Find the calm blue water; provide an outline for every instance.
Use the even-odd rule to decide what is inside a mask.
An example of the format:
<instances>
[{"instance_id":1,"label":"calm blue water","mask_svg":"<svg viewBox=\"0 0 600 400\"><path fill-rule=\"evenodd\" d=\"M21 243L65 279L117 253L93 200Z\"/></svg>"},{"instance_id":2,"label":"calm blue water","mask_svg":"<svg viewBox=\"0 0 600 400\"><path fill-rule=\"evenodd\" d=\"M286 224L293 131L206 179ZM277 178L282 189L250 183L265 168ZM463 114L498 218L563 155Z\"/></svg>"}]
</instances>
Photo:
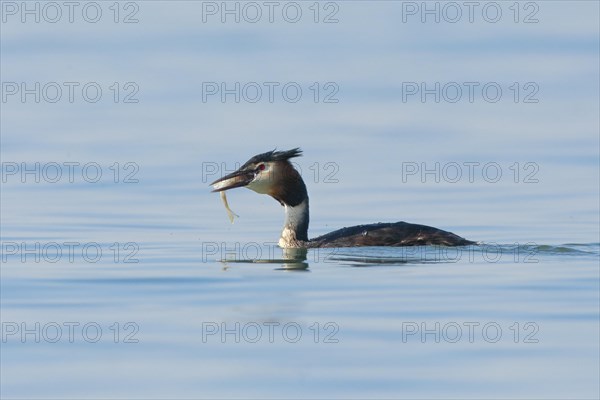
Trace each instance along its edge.
<instances>
[{"instance_id":1,"label":"calm blue water","mask_svg":"<svg viewBox=\"0 0 600 400\"><path fill-rule=\"evenodd\" d=\"M299 2L302 17L294 24L293 3L278 3L270 23L265 5L258 23L248 3L227 3L240 9L240 22L222 17L221 3L144 1L124 3L100 2L101 18L94 23L93 5L76 7L71 24L66 7L55 24L54 10L39 4L39 23L17 3L1 2L1 139L0 398L15 398L598 398L600 394L600 279L598 2L518 2L499 2L500 19L476 9L471 23L466 8L455 23L453 10L439 2L440 20L422 19L420 2ZM276 245L284 215L277 202L244 189L228 192L229 203L240 218L230 225L218 195L211 192L207 184L259 152L302 146L305 156L294 161L307 183L311 204L311 238L353 224L404 220L446 229L483 244L459 249L430 247L309 250L302 260L291 260ZM224 82L233 95L209 94ZM298 86L303 93L296 103L289 100ZM264 91L262 99L252 102L257 85ZM497 86L503 92L496 102L491 100ZM470 102L467 85L478 88ZM270 102L267 85L277 88ZM421 84L433 92L422 96ZM464 95L453 101L458 86Z\"/></svg>"}]
</instances>

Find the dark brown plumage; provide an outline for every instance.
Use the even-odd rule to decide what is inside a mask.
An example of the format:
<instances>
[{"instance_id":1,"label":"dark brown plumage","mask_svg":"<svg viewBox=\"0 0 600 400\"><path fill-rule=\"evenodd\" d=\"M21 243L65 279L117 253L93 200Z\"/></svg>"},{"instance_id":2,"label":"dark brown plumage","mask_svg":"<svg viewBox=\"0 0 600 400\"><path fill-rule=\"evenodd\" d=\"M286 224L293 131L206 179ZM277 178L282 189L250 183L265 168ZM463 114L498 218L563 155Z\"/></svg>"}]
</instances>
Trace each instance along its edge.
<instances>
[{"instance_id":1,"label":"dark brown plumage","mask_svg":"<svg viewBox=\"0 0 600 400\"><path fill-rule=\"evenodd\" d=\"M308 247L348 247L371 246L388 246L392 247L403 246L435 245L456 246L475 244L475 242L467 240L450 232L438 229L433 227L403 222L397 222L395 223L380 223L356 226L343 228L315 238L310 240Z\"/></svg>"}]
</instances>

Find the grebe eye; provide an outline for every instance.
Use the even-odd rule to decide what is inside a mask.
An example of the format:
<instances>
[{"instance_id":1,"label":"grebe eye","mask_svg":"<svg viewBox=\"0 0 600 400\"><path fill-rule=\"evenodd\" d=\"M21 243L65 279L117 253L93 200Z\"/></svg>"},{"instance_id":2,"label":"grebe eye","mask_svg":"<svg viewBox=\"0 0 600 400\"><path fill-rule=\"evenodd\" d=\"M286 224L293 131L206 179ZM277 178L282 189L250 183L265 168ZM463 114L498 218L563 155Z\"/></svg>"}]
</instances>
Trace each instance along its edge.
<instances>
[{"instance_id":1,"label":"grebe eye","mask_svg":"<svg viewBox=\"0 0 600 400\"><path fill-rule=\"evenodd\" d=\"M258 169L262 171L265 170L266 166L265 168L265 164L260 164L258 167Z\"/></svg>"}]
</instances>

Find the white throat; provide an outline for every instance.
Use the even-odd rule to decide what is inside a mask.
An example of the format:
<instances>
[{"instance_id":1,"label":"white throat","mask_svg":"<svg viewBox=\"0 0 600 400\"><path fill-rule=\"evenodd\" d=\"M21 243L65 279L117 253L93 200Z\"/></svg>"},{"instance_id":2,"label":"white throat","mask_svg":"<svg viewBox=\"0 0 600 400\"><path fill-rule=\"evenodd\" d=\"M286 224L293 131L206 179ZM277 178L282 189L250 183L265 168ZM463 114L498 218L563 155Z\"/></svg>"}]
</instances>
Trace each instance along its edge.
<instances>
[{"instance_id":1,"label":"white throat","mask_svg":"<svg viewBox=\"0 0 600 400\"><path fill-rule=\"evenodd\" d=\"M308 199L306 199L298 205L294 207L284 204L285 210L285 221L282 233L278 243L281 248L292 248L305 247L306 241L302 240L298 238L299 234L304 230L306 235L306 231L308 228Z\"/></svg>"}]
</instances>

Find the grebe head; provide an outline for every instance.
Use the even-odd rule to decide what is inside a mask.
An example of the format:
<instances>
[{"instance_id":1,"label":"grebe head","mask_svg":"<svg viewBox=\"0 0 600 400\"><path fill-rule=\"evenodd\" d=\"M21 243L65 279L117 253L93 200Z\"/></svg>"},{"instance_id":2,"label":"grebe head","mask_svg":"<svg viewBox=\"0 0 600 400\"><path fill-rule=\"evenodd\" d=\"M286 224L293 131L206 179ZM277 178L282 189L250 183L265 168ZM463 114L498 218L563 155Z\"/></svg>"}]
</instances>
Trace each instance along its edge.
<instances>
[{"instance_id":1,"label":"grebe head","mask_svg":"<svg viewBox=\"0 0 600 400\"><path fill-rule=\"evenodd\" d=\"M303 152L298 148L286 151L271 151L254 156L237 170L211 183L214 193L238 187L245 187L261 194L268 194L279 202L285 209L286 216L283 230L279 242L281 248L292 248L305 247L308 242L309 208L309 201L306 187L300 175L290 162L289 159L300 156Z\"/></svg>"},{"instance_id":2,"label":"grebe head","mask_svg":"<svg viewBox=\"0 0 600 400\"><path fill-rule=\"evenodd\" d=\"M289 159L303 155L299 147L286 151L272 151L256 155L243 164L238 170L212 182L213 192L218 192L239 187L245 187L258 193L270 195L283 205L296 206L306 197L306 188L298 171L294 168Z\"/></svg>"}]
</instances>

